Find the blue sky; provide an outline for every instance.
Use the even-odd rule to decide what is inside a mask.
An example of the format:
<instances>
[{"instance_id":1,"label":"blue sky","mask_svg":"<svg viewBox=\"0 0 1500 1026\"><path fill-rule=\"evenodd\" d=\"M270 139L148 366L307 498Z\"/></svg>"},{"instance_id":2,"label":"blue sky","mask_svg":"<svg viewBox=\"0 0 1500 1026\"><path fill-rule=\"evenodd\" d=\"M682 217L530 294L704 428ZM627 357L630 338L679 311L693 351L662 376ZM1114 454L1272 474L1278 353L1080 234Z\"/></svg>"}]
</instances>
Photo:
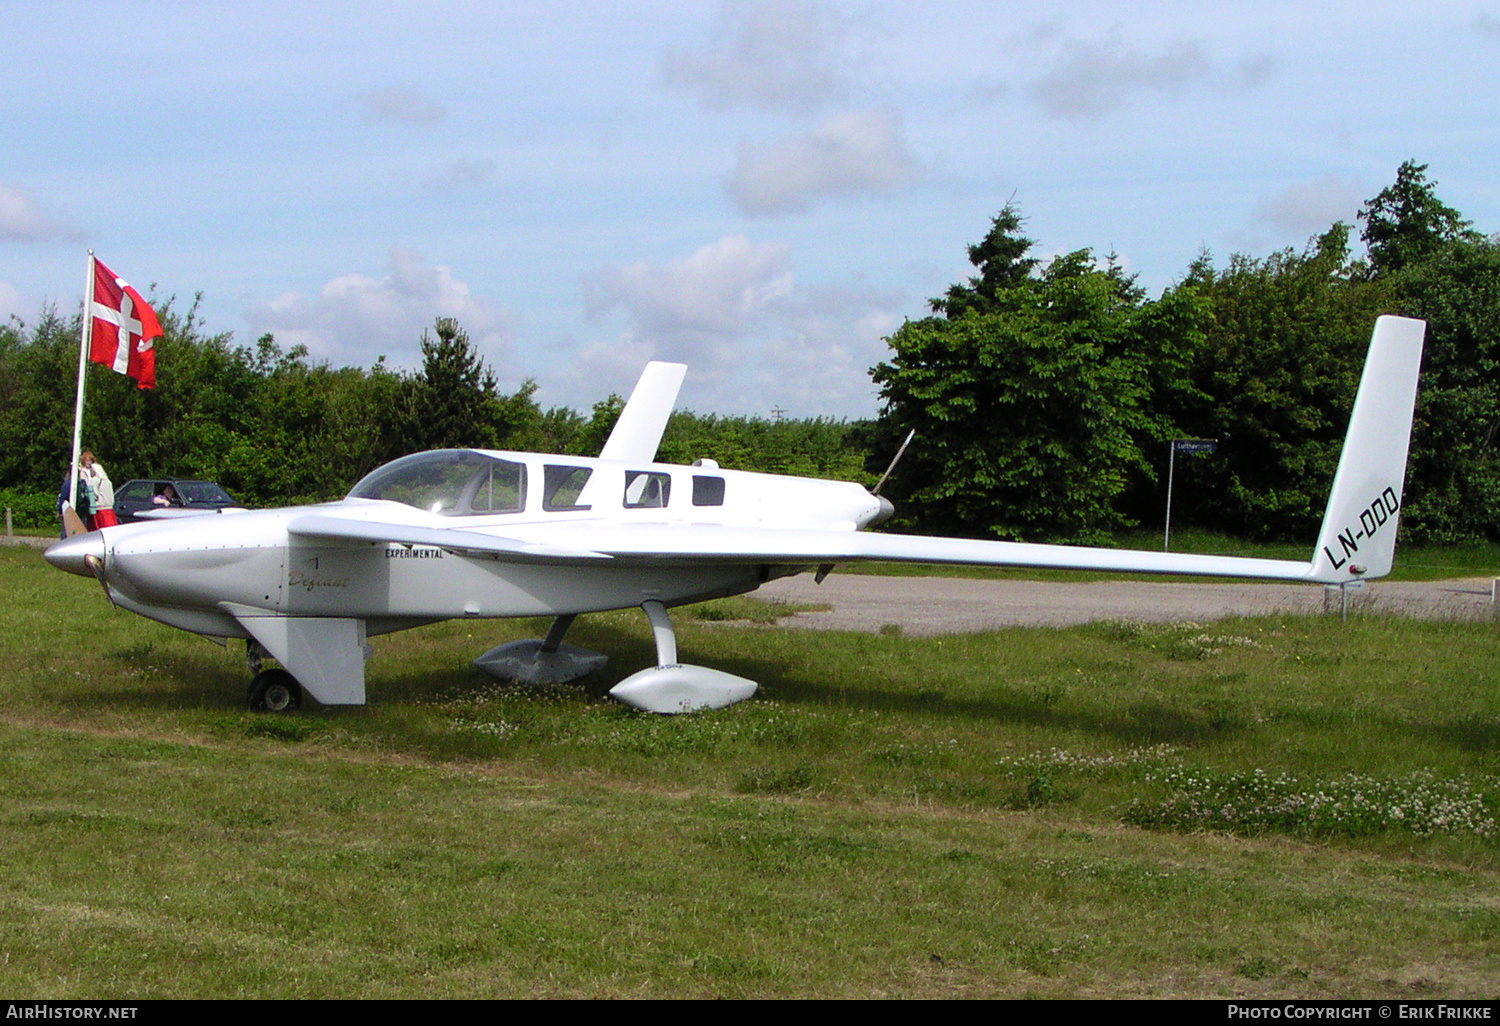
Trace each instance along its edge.
<instances>
[{"instance_id":1,"label":"blue sky","mask_svg":"<svg viewBox=\"0 0 1500 1026\"><path fill-rule=\"evenodd\" d=\"M1500 229L1500 3L898 3L773 0L655 3L0 3L9 45L0 72L0 318L79 302L88 247L131 283L186 302L199 291L206 328L248 344L266 330L336 364L416 366L422 329L438 316L458 316L508 387L534 376L543 402L585 408L610 391L627 392L647 358L687 361L683 405L706 412L858 417L877 409L866 370L886 354L883 338L969 270L964 252L1013 195L1045 256L1084 247L1115 253L1154 295L1204 250L1262 256L1353 216L1408 157L1428 164L1441 196L1489 233Z\"/></svg>"}]
</instances>

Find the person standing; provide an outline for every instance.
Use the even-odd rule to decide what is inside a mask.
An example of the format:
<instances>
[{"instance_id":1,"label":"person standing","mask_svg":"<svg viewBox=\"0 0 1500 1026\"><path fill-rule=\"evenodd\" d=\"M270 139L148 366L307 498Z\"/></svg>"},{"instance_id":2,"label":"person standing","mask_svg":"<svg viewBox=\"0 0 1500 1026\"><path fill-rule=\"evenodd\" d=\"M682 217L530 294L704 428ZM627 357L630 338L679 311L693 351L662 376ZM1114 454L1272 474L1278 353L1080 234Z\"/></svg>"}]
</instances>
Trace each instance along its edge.
<instances>
[{"instance_id":1,"label":"person standing","mask_svg":"<svg viewBox=\"0 0 1500 1026\"><path fill-rule=\"evenodd\" d=\"M77 479L77 499L78 505L75 509L69 505L73 489L68 472L64 474L57 501L57 513L60 525L60 538L68 538L68 525L64 510L71 508L82 522L81 526L87 530L90 517L90 492L87 478L80 469Z\"/></svg>"},{"instance_id":2,"label":"person standing","mask_svg":"<svg viewBox=\"0 0 1500 1026\"><path fill-rule=\"evenodd\" d=\"M89 525L91 530L117 525L118 521L113 510L114 496L112 483L105 468L94 456L91 451L84 450L80 457L82 479L88 483L90 506L92 514L89 518Z\"/></svg>"}]
</instances>

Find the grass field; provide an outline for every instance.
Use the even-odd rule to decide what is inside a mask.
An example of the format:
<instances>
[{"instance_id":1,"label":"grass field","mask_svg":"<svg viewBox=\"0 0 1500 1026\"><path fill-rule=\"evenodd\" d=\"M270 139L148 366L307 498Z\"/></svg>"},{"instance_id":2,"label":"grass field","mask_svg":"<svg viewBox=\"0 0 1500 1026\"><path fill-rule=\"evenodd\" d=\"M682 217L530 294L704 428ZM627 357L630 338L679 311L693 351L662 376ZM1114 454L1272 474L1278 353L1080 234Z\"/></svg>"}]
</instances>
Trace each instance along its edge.
<instances>
[{"instance_id":1,"label":"grass field","mask_svg":"<svg viewBox=\"0 0 1500 1026\"><path fill-rule=\"evenodd\" d=\"M1495 625L1282 617L1161 626L1121 623L928 639L804 632L724 619L754 606L716 605L679 629L681 656L761 681L756 698L724 711L672 719L635 714L603 698L609 686L654 658L640 613L582 617L569 640L612 656L599 678L562 688L505 689L469 667L471 657L509 637L535 636L543 622L454 622L375 640L368 707L270 717L245 712L243 655L109 608L93 582L52 571L34 550L0 547L0 991L9 997L1026 996L1484 997L1500 990L1500 638Z\"/></svg>"}]
</instances>

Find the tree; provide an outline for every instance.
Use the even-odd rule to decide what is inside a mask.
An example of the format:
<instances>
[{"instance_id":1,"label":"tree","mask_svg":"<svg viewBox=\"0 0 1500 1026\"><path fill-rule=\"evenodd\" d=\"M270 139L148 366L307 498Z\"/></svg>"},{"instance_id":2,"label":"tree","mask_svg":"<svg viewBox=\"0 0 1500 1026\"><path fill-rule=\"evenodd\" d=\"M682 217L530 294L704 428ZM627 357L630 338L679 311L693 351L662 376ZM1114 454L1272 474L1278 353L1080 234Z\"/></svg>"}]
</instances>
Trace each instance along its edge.
<instances>
[{"instance_id":1,"label":"tree","mask_svg":"<svg viewBox=\"0 0 1500 1026\"><path fill-rule=\"evenodd\" d=\"M1389 286L1367 281L1349 255L1347 226L1337 223L1299 252L1287 249L1260 260L1236 253L1224 271L1216 271L1206 254L1194 262L1187 277L1166 295L1192 294L1202 306L1204 342L1194 353L1187 388L1158 392L1161 412L1186 435L1219 438L1218 452L1194 467L1195 498L1180 507L1183 521L1248 537L1311 540L1321 519L1373 320L1392 303Z\"/></svg>"},{"instance_id":2,"label":"tree","mask_svg":"<svg viewBox=\"0 0 1500 1026\"><path fill-rule=\"evenodd\" d=\"M610 393L607 397L593 404L590 418L581 425L572 443L574 447L568 451L596 458L602 450L625 407L627 401L616 393Z\"/></svg>"},{"instance_id":3,"label":"tree","mask_svg":"<svg viewBox=\"0 0 1500 1026\"><path fill-rule=\"evenodd\" d=\"M71 450L72 419L79 345L76 317L71 324L48 307L29 329L17 323L7 327L6 343L0 357L0 429L0 484L56 494L57 484L66 476Z\"/></svg>"},{"instance_id":4,"label":"tree","mask_svg":"<svg viewBox=\"0 0 1500 1026\"><path fill-rule=\"evenodd\" d=\"M967 286L956 284L951 286L945 296L929 300L932 311L955 319L968 311L987 312L993 308L1000 292L1022 286L1040 265L1037 258L1027 256L1035 241L1019 233L1025 221L1013 203L1008 203L992 220L990 230L981 242L968 247L968 261L980 271L978 276L970 278Z\"/></svg>"},{"instance_id":5,"label":"tree","mask_svg":"<svg viewBox=\"0 0 1500 1026\"><path fill-rule=\"evenodd\" d=\"M421 372L409 383L402 440L407 451L456 447L504 448L521 436L540 433L540 415L533 398L537 386L529 379L515 393L506 397L498 391L497 380L457 321L451 318L437 318L432 333L424 332L421 344L424 359Z\"/></svg>"},{"instance_id":6,"label":"tree","mask_svg":"<svg viewBox=\"0 0 1500 1026\"><path fill-rule=\"evenodd\" d=\"M1447 243L1462 239L1476 242L1482 238L1458 212L1440 201L1435 192L1437 183L1426 181L1427 165L1408 160L1399 167L1395 181L1362 207L1357 217L1366 223L1361 236L1368 248L1371 271L1377 275L1395 272L1430 257Z\"/></svg>"},{"instance_id":7,"label":"tree","mask_svg":"<svg viewBox=\"0 0 1500 1026\"><path fill-rule=\"evenodd\" d=\"M456 447L493 447L497 445L491 422L491 405L498 397L497 380L456 320L438 317L431 332L424 331L421 341L423 363L421 371L411 382L408 397L406 447L412 451Z\"/></svg>"},{"instance_id":8,"label":"tree","mask_svg":"<svg viewBox=\"0 0 1500 1026\"><path fill-rule=\"evenodd\" d=\"M897 496L909 500L906 523L945 533L1030 540L1098 541L1129 522L1116 503L1134 478L1153 473L1141 446L1167 429L1149 410L1155 362L1181 367L1196 341L1191 295L1175 299L1166 307L1144 302L1133 281L1110 260L1101 266L1086 249L1058 257L1038 272L1016 210L1009 205L994 220L985 241L970 251L981 274L931 304L941 315L908 322L887 340L893 357L872 370L896 436L914 427L920 438L898 472Z\"/></svg>"},{"instance_id":9,"label":"tree","mask_svg":"<svg viewBox=\"0 0 1500 1026\"><path fill-rule=\"evenodd\" d=\"M1422 260L1406 266L1393 276L1402 314L1426 319L1428 326L1402 527L1413 538L1438 542L1500 537L1500 245L1488 240L1453 240Z\"/></svg>"}]
</instances>

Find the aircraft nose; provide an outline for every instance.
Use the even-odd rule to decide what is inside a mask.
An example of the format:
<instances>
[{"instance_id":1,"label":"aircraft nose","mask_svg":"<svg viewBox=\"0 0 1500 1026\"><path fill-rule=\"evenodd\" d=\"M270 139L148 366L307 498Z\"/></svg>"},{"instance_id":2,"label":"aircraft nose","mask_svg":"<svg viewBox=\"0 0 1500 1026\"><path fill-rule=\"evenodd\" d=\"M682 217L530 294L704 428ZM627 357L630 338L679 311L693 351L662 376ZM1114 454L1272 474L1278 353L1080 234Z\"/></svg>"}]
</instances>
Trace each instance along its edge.
<instances>
[{"instance_id":1,"label":"aircraft nose","mask_svg":"<svg viewBox=\"0 0 1500 1026\"><path fill-rule=\"evenodd\" d=\"M879 524L889 519L894 515L895 511L894 505L886 498L882 496L877 496L879 503L879 509L875 516L871 519L870 524Z\"/></svg>"},{"instance_id":2,"label":"aircraft nose","mask_svg":"<svg viewBox=\"0 0 1500 1026\"><path fill-rule=\"evenodd\" d=\"M85 577L94 577L94 572L87 562L91 557L101 562L105 557L105 543L102 534L98 531L75 535L52 544L44 551L44 558L56 568Z\"/></svg>"}]
</instances>

